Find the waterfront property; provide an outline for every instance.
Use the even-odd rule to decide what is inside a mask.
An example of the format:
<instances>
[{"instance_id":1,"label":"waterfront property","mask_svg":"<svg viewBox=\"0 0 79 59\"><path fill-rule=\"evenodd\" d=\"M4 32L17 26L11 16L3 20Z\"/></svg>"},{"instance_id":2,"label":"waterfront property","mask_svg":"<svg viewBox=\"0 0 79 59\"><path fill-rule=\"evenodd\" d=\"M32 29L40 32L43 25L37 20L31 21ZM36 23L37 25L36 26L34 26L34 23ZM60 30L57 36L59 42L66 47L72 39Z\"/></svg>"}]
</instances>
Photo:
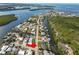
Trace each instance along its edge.
<instances>
[{"instance_id":1,"label":"waterfront property","mask_svg":"<svg viewBox=\"0 0 79 59\"><path fill-rule=\"evenodd\" d=\"M2 46L0 51L0 54L6 54L6 55L9 54L9 55L16 55L17 53L18 55L28 55L28 54L31 55L33 51L33 55L35 51L32 50L29 50L29 46L30 48L35 48L36 47L36 43L35 43L35 35L37 34L35 32L36 31L36 27L35 26L37 25L35 23L30 23L29 21L25 22L15 27L15 28L13 28L13 30L11 32L7 33L6 37L5 35L3 39L4 41L2 42ZM33 18L32 18L33 19ZM33 21L33 20L32 21Z\"/></svg>"},{"instance_id":2,"label":"waterfront property","mask_svg":"<svg viewBox=\"0 0 79 59\"><path fill-rule=\"evenodd\" d=\"M61 13L49 12L49 13L37 15L38 16L33 16L31 17L26 21L13 28L11 32L7 33L6 36L3 37L3 41L0 47L0 54L3 55L47 55L62 54L78 54L77 50L78 48L78 42L77 44L78 38L78 19L79 17L78 17L71 15L70 16L66 14L66 16L64 13L63 17ZM74 33L75 35L72 34ZM74 40L71 40L72 39Z\"/></svg>"},{"instance_id":3,"label":"waterfront property","mask_svg":"<svg viewBox=\"0 0 79 59\"><path fill-rule=\"evenodd\" d=\"M50 50L50 44L49 43L50 39L49 41L50 38L48 32L48 30L43 21L44 20L44 16L43 15L39 15L37 16L33 16L31 17L26 21L20 24L14 28L13 28L11 32L7 33L7 35L3 37L4 42L3 40L1 48L0 53L1 54L6 55L4 54L9 55L33 55L37 54L42 55L49 55L54 53Z\"/></svg>"}]
</instances>

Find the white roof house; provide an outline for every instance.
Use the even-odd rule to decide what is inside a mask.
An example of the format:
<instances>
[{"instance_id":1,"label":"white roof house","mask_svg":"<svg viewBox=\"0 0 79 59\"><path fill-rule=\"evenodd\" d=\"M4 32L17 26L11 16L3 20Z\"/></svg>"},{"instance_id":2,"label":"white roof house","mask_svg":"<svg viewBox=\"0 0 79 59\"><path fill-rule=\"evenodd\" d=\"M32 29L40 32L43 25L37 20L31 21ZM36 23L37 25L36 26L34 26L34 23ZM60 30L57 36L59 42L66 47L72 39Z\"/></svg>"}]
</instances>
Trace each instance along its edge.
<instances>
[{"instance_id":1,"label":"white roof house","mask_svg":"<svg viewBox=\"0 0 79 59\"><path fill-rule=\"evenodd\" d=\"M30 38L28 44L32 44L32 38Z\"/></svg>"},{"instance_id":2,"label":"white roof house","mask_svg":"<svg viewBox=\"0 0 79 59\"><path fill-rule=\"evenodd\" d=\"M1 51L5 51L8 47L8 45L4 45L1 49Z\"/></svg>"},{"instance_id":3,"label":"white roof house","mask_svg":"<svg viewBox=\"0 0 79 59\"><path fill-rule=\"evenodd\" d=\"M23 40L23 37L21 37L17 38L21 41Z\"/></svg>"},{"instance_id":4,"label":"white roof house","mask_svg":"<svg viewBox=\"0 0 79 59\"><path fill-rule=\"evenodd\" d=\"M55 55L50 51L49 54L51 55Z\"/></svg>"},{"instance_id":5,"label":"white roof house","mask_svg":"<svg viewBox=\"0 0 79 59\"><path fill-rule=\"evenodd\" d=\"M45 32L41 32L41 35L45 35Z\"/></svg>"},{"instance_id":6,"label":"white roof house","mask_svg":"<svg viewBox=\"0 0 79 59\"><path fill-rule=\"evenodd\" d=\"M45 40L43 36L42 38L43 42Z\"/></svg>"},{"instance_id":7,"label":"white roof house","mask_svg":"<svg viewBox=\"0 0 79 59\"><path fill-rule=\"evenodd\" d=\"M24 51L20 49L18 52L18 55L24 55L25 51Z\"/></svg>"},{"instance_id":8,"label":"white roof house","mask_svg":"<svg viewBox=\"0 0 79 59\"><path fill-rule=\"evenodd\" d=\"M52 39L48 38L48 42L49 41Z\"/></svg>"},{"instance_id":9,"label":"white roof house","mask_svg":"<svg viewBox=\"0 0 79 59\"><path fill-rule=\"evenodd\" d=\"M8 45L11 47L15 46L14 45L14 43L12 42Z\"/></svg>"},{"instance_id":10,"label":"white roof house","mask_svg":"<svg viewBox=\"0 0 79 59\"><path fill-rule=\"evenodd\" d=\"M33 28L32 31L35 31L35 28Z\"/></svg>"},{"instance_id":11,"label":"white roof house","mask_svg":"<svg viewBox=\"0 0 79 59\"><path fill-rule=\"evenodd\" d=\"M5 54L7 52L3 51L0 51L0 54Z\"/></svg>"},{"instance_id":12,"label":"white roof house","mask_svg":"<svg viewBox=\"0 0 79 59\"><path fill-rule=\"evenodd\" d=\"M19 26L15 26L18 28L20 28L21 24L17 25Z\"/></svg>"},{"instance_id":13,"label":"white roof house","mask_svg":"<svg viewBox=\"0 0 79 59\"><path fill-rule=\"evenodd\" d=\"M27 29L28 28L23 29L26 31Z\"/></svg>"},{"instance_id":14,"label":"white roof house","mask_svg":"<svg viewBox=\"0 0 79 59\"><path fill-rule=\"evenodd\" d=\"M48 51L45 50L43 51L44 55L49 55Z\"/></svg>"},{"instance_id":15,"label":"white roof house","mask_svg":"<svg viewBox=\"0 0 79 59\"><path fill-rule=\"evenodd\" d=\"M30 32L33 34L35 34L35 32Z\"/></svg>"},{"instance_id":16,"label":"white roof house","mask_svg":"<svg viewBox=\"0 0 79 59\"><path fill-rule=\"evenodd\" d=\"M5 51L11 51L13 49L10 47Z\"/></svg>"},{"instance_id":17,"label":"white roof house","mask_svg":"<svg viewBox=\"0 0 79 59\"><path fill-rule=\"evenodd\" d=\"M24 40L23 43L24 46L26 46L27 40Z\"/></svg>"},{"instance_id":18,"label":"white roof house","mask_svg":"<svg viewBox=\"0 0 79 59\"><path fill-rule=\"evenodd\" d=\"M28 50L27 51L27 55L32 55L32 51L30 49Z\"/></svg>"},{"instance_id":19,"label":"white roof house","mask_svg":"<svg viewBox=\"0 0 79 59\"><path fill-rule=\"evenodd\" d=\"M18 51L18 49L14 47L13 46L12 51L14 51L14 52Z\"/></svg>"},{"instance_id":20,"label":"white roof house","mask_svg":"<svg viewBox=\"0 0 79 59\"><path fill-rule=\"evenodd\" d=\"M26 40L22 41L25 43L28 41Z\"/></svg>"},{"instance_id":21,"label":"white roof house","mask_svg":"<svg viewBox=\"0 0 79 59\"><path fill-rule=\"evenodd\" d=\"M44 37L42 37L42 41L47 42L46 38Z\"/></svg>"}]
</instances>

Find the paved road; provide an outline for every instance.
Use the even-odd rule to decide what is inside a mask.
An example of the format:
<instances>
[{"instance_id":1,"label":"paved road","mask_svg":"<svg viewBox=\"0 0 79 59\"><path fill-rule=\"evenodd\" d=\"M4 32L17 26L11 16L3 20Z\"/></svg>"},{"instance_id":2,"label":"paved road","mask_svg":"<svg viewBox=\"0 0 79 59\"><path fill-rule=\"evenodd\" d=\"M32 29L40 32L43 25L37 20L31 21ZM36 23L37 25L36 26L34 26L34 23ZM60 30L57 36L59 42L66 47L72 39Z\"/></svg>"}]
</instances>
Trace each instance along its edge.
<instances>
[{"instance_id":1,"label":"paved road","mask_svg":"<svg viewBox=\"0 0 79 59\"><path fill-rule=\"evenodd\" d=\"M37 21L36 32L36 42L37 48L36 46L35 54L38 55L39 54L38 51L38 42L39 30L39 24L40 16Z\"/></svg>"},{"instance_id":2,"label":"paved road","mask_svg":"<svg viewBox=\"0 0 79 59\"><path fill-rule=\"evenodd\" d=\"M35 55L39 55L38 51L38 43L39 31L39 24L40 16L37 20L36 31L36 44L37 46L35 48L27 47L27 48L35 51Z\"/></svg>"}]
</instances>

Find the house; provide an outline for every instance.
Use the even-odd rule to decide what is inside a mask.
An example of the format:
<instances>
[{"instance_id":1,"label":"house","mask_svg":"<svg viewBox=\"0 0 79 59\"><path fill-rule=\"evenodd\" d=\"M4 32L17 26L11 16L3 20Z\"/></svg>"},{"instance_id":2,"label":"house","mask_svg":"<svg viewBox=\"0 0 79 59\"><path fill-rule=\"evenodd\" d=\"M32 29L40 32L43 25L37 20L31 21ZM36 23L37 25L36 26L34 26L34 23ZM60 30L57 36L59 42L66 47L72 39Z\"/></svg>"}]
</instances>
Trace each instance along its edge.
<instances>
[{"instance_id":1,"label":"house","mask_svg":"<svg viewBox=\"0 0 79 59\"><path fill-rule=\"evenodd\" d=\"M27 53L27 55L32 55L32 51L30 49L26 51Z\"/></svg>"},{"instance_id":2,"label":"house","mask_svg":"<svg viewBox=\"0 0 79 59\"><path fill-rule=\"evenodd\" d=\"M46 50L43 51L44 55L49 55L48 51Z\"/></svg>"},{"instance_id":3,"label":"house","mask_svg":"<svg viewBox=\"0 0 79 59\"><path fill-rule=\"evenodd\" d=\"M21 24L20 23L19 25L15 27L19 28L21 27Z\"/></svg>"},{"instance_id":4,"label":"house","mask_svg":"<svg viewBox=\"0 0 79 59\"><path fill-rule=\"evenodd\" d=\"M11 51L13 49L10 47L5 51Z\"/></svg>"},{"instance_id":5,"label":"house","mask_svg":"<svg viewBox=\"0 0 79 59\"><path fill-rule=\"evenodd\" d=\"M30 32L33 34L35 34L35 32Z\"/></svg>"},{"instance_id":6,"label":"house","mask_svg":"<svg viewBox=\"0 0 79 59\"><path fill-rule=\"evenodd\" d=\"M32 44L32 38L30 38L28 44Z\"/></svg>"},{"instance_id":7,"label":"house","mask_svg":"<svg viewBox=\"0 0 79 59\"><path fill-rule=\"evenodd\" d=\"M45 32L41 32L41 35L45 35Z\"/></svg>"},{"instance_id":8,"label":"house","mask_svg":"<svg viewBox=\"0 0 79 59\"><path fill-rule=\"evenodd\" d=\"M18 37L18 40L22 41L23 39L23 37Z\"/></svg>"},{"instance_id":9,"label":"house","mask_svg":"<svg viewBox=\"0 0 79 59\"><path fill-rule=\"evenodd\" d=\"M35 28L33 28L32 31L35 31Z\"/></svg>"},{"instance_id":10,"label":"house","mask_svg":"<svg viewBox=\"0 0 79 59\"><path fill-rule=\"evenodd\" d=\"M1 49L1 51L5 51L8 47L8 45L4 45Z\"/></svg>"},{"instance_id":11,"label":"house","mask_svg":"<svg viewBox=\"0 0 79 59\"><path fill-rule=\"evenodd\" d=\"M49 41L52 39L48 38L48 42Z\"/></svg>"},{"instance_id":12,"label":"house","mask_svg":"<svg viewBox=\"0 0 79 59\"><path fill-rule=\"evenodd\" d=\"M0 54L5 54L7 52L3 51L0 51Z\"/></svg>"},{"instance_id":13,"label":"house","mask_svg":"<svg viewBox=\"0 0 79 59\"><path fill-rule=\"evenodd\" d=\"M27 42L27 40L24 40L23 43L24 46L26 46Z\"/></svg>"},{"instance_id":14,"label":"house","mask_svg":"<svg viewBox=\"0 0 79 59\"><path fill-rule=\"evenodd\" d=\"M25 28L24 31L27 31L27 28Z\"/></svg>"},{"instance_id":15,"label":"house","mask_svg":"<svg viewBox=\"0 0 79 59\"><path fill-rule=\"evenodd\" d=\"M26 52L20 49L18 52L18 55L24 55L25 53Z\"/></svg>"},{"instance_id":16,"label":"house","mask_svg":"<svg viewBox=\"0 0 79 59\"><path fill-rule=\"evenodd\" d=\"M18 49L14 47L12 49L13 52L18 52Z\"/></svg>"}]
</instances>

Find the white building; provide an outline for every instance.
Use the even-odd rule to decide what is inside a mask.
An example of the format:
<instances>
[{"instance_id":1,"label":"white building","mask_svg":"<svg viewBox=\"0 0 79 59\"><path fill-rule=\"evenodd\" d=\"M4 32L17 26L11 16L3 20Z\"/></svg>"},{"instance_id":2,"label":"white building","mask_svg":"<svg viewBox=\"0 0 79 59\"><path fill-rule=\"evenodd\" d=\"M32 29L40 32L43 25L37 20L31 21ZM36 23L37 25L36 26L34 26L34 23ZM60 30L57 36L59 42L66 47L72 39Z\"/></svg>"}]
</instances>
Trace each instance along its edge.
<instances>
[{"instance_id":1,"label":"white building","mask_svg":"<svg viewBox=\"0 0 79 59\"><path fill-rule=\"evenodd\" d=\"M3 51L0 51L0 54L5 54L7 52Z\"/></svg>"},{"instance_id":2,"label":"white building","mask_svg":"<svg viewBox=\"0 0 79 59\"><path fill-rule=\"evenodd\" d=\"M5 51L8 47L8 45L4 45L1 49L1 51Z\"/></svg>"},{"instance_id":3,"label":"white building","mask_svg":"<svg viewBox=\"0 0 79 59\"><path fill-rule=\"evenodd\" d=\"M27 55L32 55L32 51L30 49L28 50L27 51Z\"/></svg>"},{"instance_id":4,"label":"white building","mask_svg":"<svg viewBox=\"0 0 79 59\"><path fill-rule=\"evenodd\" d=\"M43 51L44 55L49 55L48 51L45 50Z\"/></svg>"},{"instance_id":5,"label":"white building","mask_svg":"<svg viewBox=\"0 0 79 59\"><path fill-rule=\"evenodd\" d=\"M18 52L18 55L24 55L25 51L24 51L20 49Z\"/></svg>"},{"instance_id":6,"label":"white building","mask_svg":"<svg viewBox=\"0 0 79 59\"><path fill-rule=\"evenodd\" d=\"M23 37L18 37L18 38L21 42L23 39Z\"/></svg>"},{"instance_id":7,"label":"white building","mask_svg":"<svg viewBox=\"0 0 79 59\"><path fill-rule=\"evenodd\" d=\"M10 47L5 51L11 51L13 49Z\"/></svg>"},{"instance_id":8,"label":"white building","mask_svg":"<svg viewBox=\"0 0 79 59\"><path fill-rule=\"evenodd\" d=\"M30 38L28 44L32 44L32 38Z\"/></svg>"}]
</instances>

